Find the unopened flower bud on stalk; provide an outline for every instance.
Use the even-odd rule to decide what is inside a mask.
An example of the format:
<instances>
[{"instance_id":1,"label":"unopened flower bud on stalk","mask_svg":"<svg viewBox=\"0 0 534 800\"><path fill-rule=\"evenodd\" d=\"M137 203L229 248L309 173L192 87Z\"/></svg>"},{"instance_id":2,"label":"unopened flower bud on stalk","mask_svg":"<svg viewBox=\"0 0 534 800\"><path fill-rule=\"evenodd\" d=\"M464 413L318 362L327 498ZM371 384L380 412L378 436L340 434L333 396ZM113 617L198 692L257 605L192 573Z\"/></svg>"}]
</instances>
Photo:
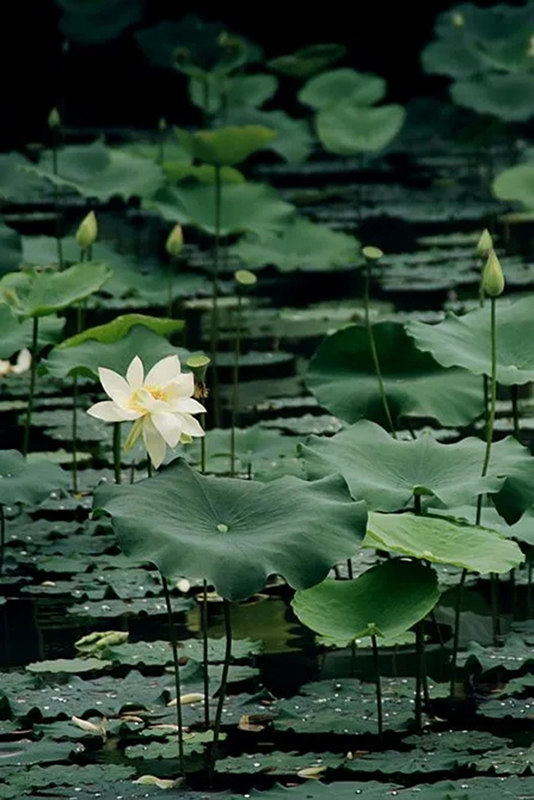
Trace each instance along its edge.
<instances>
[{"instance_id":1,"label":"unopened flower bud on stalk","mask_svg":"<svg viewBox=\"0 0 534 800\"><path fill-rule=\"evenodd\" d=\"M460 28L464 27L465 23L465 19L463 15L459 12L454 12L451 17L453 25L458 28Z\"/></svg>"},{"instance_id":2,"label":"unopened flower bud on stalk","mask_svg":"<svg viewBox=\"0 0 534 800\"><path fill-rule=\"evenodd\" d=\"M184 240L183 239L183 231L181 226L178 222L171 231L167 239L166 246L167 253L171 256L175 258L179 256L183 249Z\"/></svg>"},{"instance_id":3,"label":"unopened flower bud on stalk","mask_svg":"<svg viewBox=\"0 0 534 800\"><path fill-rule=\"evenodd\" d=\"M61 118L58 109L54 107L50 112L48 118L48 126L52 129L61 127Z\"/></svg>"},{"instance_id":4,"label":"unopened flower bud on stalk","mask_svg":"<svg viewBox=\"0 0 534 800\"><path fill-rule=\"evenodd\" d=\"M498 258L494 251L491 249L482 274L482 288L486 295L493 297L501 295L504 290L505 282L503 271Z\"/></svg>"},{"instance_id":5,"label":"unopened flower bud on stalk","mask_svg":"<svg viewBox=\"0 0 534 800\"><path fill-rule=\"evenodd\" d=\"M75 236L77 244L82 250L86 250L92 246L97 239L98 231L97 219L94 212L90 211L80 224Z\"/></svg>"},{"instance_id":6,"label":"unopened flower bud on stalk","mask_svg":"<svg viewBox=\"0 0 534 800\"><path fill-rule=\"evenodd\" d=\"M159 118L158 127L159 132L164 132L167 128L167 123L165 118L163 117Z\"/></svg>"},{"instance_id":7,"label":"unopened flower bud on stalk","mask_svg":"<svg viewBox=\"0 0 534 800\"><path fill-rule=\"evenodd\" d=\"M484 229L481 234L476 247L478 253L482 256L487 256L493 249L493 241L491 235L487 229Z\"/></svg>"}]
</instances>

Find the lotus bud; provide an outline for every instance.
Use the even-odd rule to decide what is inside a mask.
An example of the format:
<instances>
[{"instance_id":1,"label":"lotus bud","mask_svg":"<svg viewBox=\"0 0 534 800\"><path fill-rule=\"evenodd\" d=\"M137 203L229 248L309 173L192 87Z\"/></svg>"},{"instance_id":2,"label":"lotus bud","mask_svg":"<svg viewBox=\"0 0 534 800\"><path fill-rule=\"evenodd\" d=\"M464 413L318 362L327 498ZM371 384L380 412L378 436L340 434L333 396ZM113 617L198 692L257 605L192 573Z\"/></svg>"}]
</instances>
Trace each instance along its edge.
<instances>
[{"instance_id":1,"label":"lotus bud","mask_svg":"<svg viewBox=\"0 0 534 800\"><path fill-rule=\"evenodd\" d=\"M235 272L234 277L239 286L245 288L250 288L256 284L257 280L257 276L249 270L239 270Z\"/></svg>"},{"instance_id":2,"label":"lotus bud","mask_svg":"<svg viewBox=\"0 0 534 800\"><path fill-rule=\"evenodd\" d=\"M160 133L163 133L167 128L167 123L165 118L161 117L159 120L158 125L158 129Z\"/></svg>"},{"instance_id":3,"label":"lotus bud","mask_svg":"<svg viewBox=\"0 0 534 800\"><path fill-rule=\"evenodd\" d=\"M505 285L505 281L503 271L498 258L493 249L489 255L482 274L482 288L486 295L495 298L503 293Z\"/></svg>"},{"instance_id":4,"label":"lotus bud","mask_svg":"<svg viewBox=\"0 0 534 800\"><path fill-rule=\"evenodd\" d=\"M58 109L54 107L50 112L48 118L48 125L50 129L53 129L61 127L61 118Z\"/></svg>"},{"instance_id":5,"label":"lotus bud","mask_svg":"<svg viewBox=\"0 0 534 800\"><path fill-rule=\"evenodd\" d=\"M530 37L529 43L529 47L527 51L527 55L530 57L534 57L534 35Z\"/></svg>"},{"instance_id":6,"label":"lotus bud","mask_svg":"<svg viewBox=\"0 0 534 800\"><path fill-rule=\"evenodd\" d=\"M166 242L166 250L169 255L174 258L179 256L183 249L183 231L181 225L177 223L170 232Z\"/></svg>"},{"instance_id":7,"label":"lotus bud","mask_svg":"<svg viewBox=\"0 0 534 800\"><path fill-rule=\"evenodd\" d=\"M489 253L493 250L493 241L491 235L487 229L484 229L481 234L476 247L478 253L482 256L487 257Z\"/></svg>"},{"instance_id":8,"label":"lotus bud","mask_svg":"<svg viewBox=\"0 0 534 800\"><path fill-rule=\"evenodd\" d=\"M365 246L362 250L363 257L369 260L378 260L384 255L382 250L380 248L372 246Z\"/></svg>"},{"instance_id":9,"label":"lotus bud","mask_svg":"<svg viewBox=\"0 0 534 800\"><path fill-rule=\"evenodd\" d=\"M465 19L463 15L459 12L454 12L451 17L452 23L456 28L460 28L464 27L465 23Z\"/></svg>"},{"instance_id":10,"label":"lotus bud","mask_svg":"<svg viewBox=\"0 0 534 800\"><path fill-rule=\"evenodd\" d=\"M83 250L88 250L97 239L98 231L97 219L93 211L90 211L80 224L75 236L78 246Z\"/></svg>"}]
</instances>

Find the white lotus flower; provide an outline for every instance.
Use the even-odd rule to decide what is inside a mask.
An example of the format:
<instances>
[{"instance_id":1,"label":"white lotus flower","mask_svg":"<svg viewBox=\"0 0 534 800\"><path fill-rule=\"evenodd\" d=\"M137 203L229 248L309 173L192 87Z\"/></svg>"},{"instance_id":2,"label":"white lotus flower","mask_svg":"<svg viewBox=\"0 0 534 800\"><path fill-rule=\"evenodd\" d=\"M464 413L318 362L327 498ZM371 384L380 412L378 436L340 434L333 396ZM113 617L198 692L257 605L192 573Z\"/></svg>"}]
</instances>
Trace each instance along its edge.
<instances>
[{"instance_id":1,"label":"white lotus flower","mask_svg":"<svg viewBox=\"0 0 534 800\"><path fill-rule=\"evenodd\" d=\"M165 456L167 446L174 448L180 442L189 442L192 437L204 436L204 431L199 423L192 415L205 412L205 408L192 397L195 389L193 373L182 373L179 359L175 354L162 359L154 365L145 378L143 363L136 355L127 369L126 379L114 371L106 368L99 368L99 375L103 388L111 400L97 403L86 412L90 415L108 422L134 421L124 448L129 450L141 434L147 451L155 468L159 467Z\"/></svg>"},{"instance_id":2,"label":"white lotus flower","mask_svg":"<svg viewBox=\"0 0 534 800\"><path fill-rule=\"evenodd\" d=\"M30 351L26 348L25 348L19 352L15 365L8 360L0 360L0 377L3 377L9 374L20 374L25 372L30 369L32 358Z\"/></svg>"}]
</instances>

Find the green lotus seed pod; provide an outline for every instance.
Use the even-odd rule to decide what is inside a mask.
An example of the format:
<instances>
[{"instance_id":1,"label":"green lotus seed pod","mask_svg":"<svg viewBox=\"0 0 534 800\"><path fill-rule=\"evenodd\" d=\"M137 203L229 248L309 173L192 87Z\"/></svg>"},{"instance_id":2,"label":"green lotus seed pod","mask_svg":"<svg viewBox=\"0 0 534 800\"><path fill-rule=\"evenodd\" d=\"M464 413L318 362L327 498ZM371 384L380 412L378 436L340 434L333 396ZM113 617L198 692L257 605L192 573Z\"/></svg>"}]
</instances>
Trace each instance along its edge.
<instances>
[{"instance_id":1,"label":"green lotus seed pod","mask_svg":"<svg viewBox=\"0 0 534 800\"><path fill-rule=\"evenodd\" d=\"M77 244L82 250L86 250L92 246L97 239L98 231L97 219L94 212L90 211L80 224L75 236Z\"/></svg>"},{"instance_id":2,"label":"green lotus seed pod","mask_svg":"<svg viewBox=\"0 0 534 800\"><path fill-rule=\"evenodd\" d=\"M484 229L481 234L476 247L478 253L482 256L487 256L493 249L493 241L491 235L487 229Z\"/></svg>"},{"instance_id":3,"label":"green lotus seed pod","mask_svg":"<svg viewBox=\"0 0 534 800\"><path fill-rule=\"evenodd\" d=\"M257 278L255 274L248 270L239 270L235 272L234 277L236 281L240 286L248 288L253 286L257 282Z\"/></svg>"},{"instance_id":4,"label":"green lotus seed pod","mask_svg":"<svg viewBox=\"0 0 534 800\"><path fill-rule=\"evenodd\" d=\"M493 249L489 255L482 274L482 288L486 295L493 297L501 295L504 290L505 284L504 274L498 258Z\"/></svg>"},{"instance_id":5,"label":"green lotus seed pod","mask_svg":"<svg viewBox=\"0 0 534 800\"><path fill-rule=\"evenodd\" d=\"M186 360L185 364L192 371L196 381L199 383L204 383L207 369L210 363L210 359L208 356L201 354L192 355Z\"/></svg>"},{"instance_id":6,"label":"green lotus seed pod","mask_svg":"<svg viewBox=\"0 0 534 800\"><path fill-rule=\"evenodd\" d=\"M171 256L175 258L179 256L183 249L184 242L183 237L183 231L181 226L178 222L171 231L167 239L166 246L167 253Z\"/></svg>"},{"instance_id":7,"label":"green lotus seed pod","mask_svg":"<svg viewBox=\"0 0 534 800\"><path fill-rule=\"evenodd\" d=\"M365 258L369 260L378 260L384 255L383 251L379 248L372 246L366 246L362 249L362 253Z\"/></svg>"}]
</instances>

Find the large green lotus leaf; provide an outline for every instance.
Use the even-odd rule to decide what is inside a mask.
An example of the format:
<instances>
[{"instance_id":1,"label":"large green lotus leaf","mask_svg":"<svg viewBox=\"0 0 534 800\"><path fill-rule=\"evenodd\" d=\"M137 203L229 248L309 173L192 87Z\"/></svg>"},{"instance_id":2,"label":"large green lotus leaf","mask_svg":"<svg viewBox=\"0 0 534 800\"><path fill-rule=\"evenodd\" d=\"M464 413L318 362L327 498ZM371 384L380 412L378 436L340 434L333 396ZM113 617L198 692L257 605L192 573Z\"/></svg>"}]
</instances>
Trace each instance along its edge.
<instances>
[{"instance_id":1,"label":"large green lotus leaf","mask_svg":"<svg viewBox=\"0 0 534 800\"><path fill-rule=\"evenodd\" d=\"M154 317L136 313L119 316L105 324L87 329L63 341L59 347L61 349L78 346L88 340L96 340L101 343L111 343L123 338L134 326L142 326L162 336L168 336L173 333L184 328L184 321Z\"/></svg>"},{"instance_id":2,"label":"large green lotus leaf","mask_svg":"<svg viewBox=\"0 0 534 800\"><path fill-rule=\"evenodd\" d=\"M435 563L442 563L460 567L483 574L491 573L504 573L519 566L524 560L524 556L516 543L491 530L459 523L451 520L423 515L403 514L384 514L370 512L367 533L363 545L386 550Z\"/></svg>"},{"instance_id":3,"label":"large green lotus leaf","mask_svg":"<svg viewBox=\"0 0 534 800\"><path fill-rule=\"evenodd\" d=\"M297 592L292 602L293 608L300 621L316 632L329 637L347 641L370 635L385 637L394 637L406 631L428 614L436 604L440 596L436 572L418 562L400 559L392 559L365 572L353 581L340 581L329 579L307 590Z\"/></svg>"},{"instance_id":4,"label":"large green lotus leaf","mask_svg":"<svg viewBox=\"0 0 534 800\"><path fill-rule=\"evenodd\" d=\"M447 40L435 41L428 44L421 53L421 61L424 71L428 73L446 75L459 79L470 77L480 69L480 60L475 52L467 48L458 31L454 30L456 36Z\"/></svg>"},{"instance_id":5,"label":"large green lotus leaf","mask_svg":"<svg viewBox=\"0 0 534 800\"><path fill-rule=\"evenodd\" d=\"M299 269L305 271L323 271L347 268L360 261L360 244L356 238L342 232L334 231L327 227L298 216L294 221L285 226L278 235L262 238L251 236L241 239L230 251L252 269L256 269L269 265L275 265L282 273Z\"/></svg>"},{"instance_id":6,"label":"large green lotus leaf","mask_svg":"<svg viewBox=\"0 0 534 800\"><path fill-rule=\"evenodd\" d=\"M518 464L508 472L502 489L494 496L493 500L499 513L509 525L516 524L523 514L530 513L534 510L534 459L531 458L529 462L522 464ZM525 520L518 530L525 531L527 524Z\"/></svg>"},{"instance_id":7,"label":"large green lotus leaf","mask_svg":"<svg viewBox=\"0 0 534 800\"><path fill-rule=\"evenodd\" d=\"M151 561L169 578L180 576L206 579L222 597L233 600L246 598L263 588L268 577L273 574L281 574L293 588L304 589L323 580L334 563L355 553L364 531L366 513L364 503L353 503L344 480L339 475L312 483L288 476L266 483L234 479L202 476L180 459L152 478L129 486L98 486L95 495L95 508L110 515L121 546L126 555Z\"/></svg>"},{"instance_id":8,"label":"large green lotus leaf","mask_svg":"<svg viewBox=\"0 0 534 800\"><path fill-rule=\"evenodd\" d=\"M171 345L167 339L144 325L134 325L122 338L107 342L101 342L96 339L89 339L76 346L63 348L55 347L43 363L47 370L53 377L60 378L75 374L98 380L98 367L106 367L124 376L132 359L137 355L143 362L146 371L159 360L167 356L176 354L181 358L184 351Z\"/></svg>"},{"instance_id":9,"label":"large green lotus leaf","mask_svg":"<svg viewBox=\"0 0 534 800\"><path fill-rule=\"evenodd\" d=\"M493 184L493 192L497 198L504 200L512 200L522 203L528 210L534 210L534 164L528 163L526 164L520 164L506 169L497 176Z\"/></svg>"},{"instance_id":10,"label":"large green lotus leaf","mask_svg":"<svg viewBox=\"0 0 534 800\"><path fill-rule=\"evenodd\" d=\"M0 298L9 303L15 312L23 317L40 317L49 315L73 305L99 290L111 276L111 269L105 264L92 263L90 267L81 262L63 271L19 272L6 274L0 282Z\"/></svg>"},{"instance_id":11,"label":"large green lotus leaf","mask_svg":"<svg viewBox=\"0 0 534 800\"><path fill-rule=\"evenodd\" d=\"M305 161L312 151L314 146L314 140L307 120L294 119L282 110L267 111L255 108L235 108L228 113L228 122L235 125L255 124L260 125L276 130L277 135L267 147L289 162L294 163Z\"/></svg>"},{"instance_id":12,"label":"large green lotus leaf","mask_svg":"<svg viewBox=\"0 0 534 800\"><path fill-rule=\"evenodd\" d=\"M54 463L28 464L22 454L15 450L0 450L0 504L10 504L20 503L35 505L43 501L53 490L66 489L70 486L70 479L67 473Z\"/></svg>"},{"instance_id":13,"label":"large green lotus leaf","mask_svg":"<svg viewBox=\"0 0 534 800\"><path fill-rule=\"evenodd\" d=\"M454 102L482 114L490 114L508 122L517 121L528 121L534 114L534 73L503 74L491 73L475 79L455 82L451 88L451 95Z\"/></svg>"},{"instance_id":14,"label":"large green lotus leaf","mask_svg":"<svg viewBox=\"0 0 534 800\"><path fill-rule=\"evenodd\" d=\"M444 367L462 367L477 375L491 375L490 308L480 308L458 317L452 314L439 324L433 325L417 321L409 322L406 327L407 334L412 337L420 350L430 353ZM497 382L506 385L521 385L534 380L534 296L530 295L499 309L496 314L497 363Z\"/></svg>"},{"instance_id":15,"label":"large green lotus leaf","mask_svg":"<svg viewBox=\"0 0 534 800\"><path fill-rule=\"evenodd\" d=\"M18 152L12 152L7 154L0 154L0 201L22 202L22 203L34 201L40 198L46 185L45 181L31 172L32 164Z\"/></svg>"},{"instance_id":16,"label":"large green lotus leaf","mask_svg":"<svg viewBox=\"0 0 534 800\"><path fill-rule=\"evenodd\" d=\"M323 73L310 79L298 94L299 101L315 110L319 110L338 102L349 103L358 106L371 106L384 98L386 91L386 84L385 80L373 74L367 73L361 73L349 68L342 68Z\"/></svg>"},{"instance_id":17,"label":"large green lotus leaf","mask_svg":"<svg viewBox=\"0 0 534 800\"><path fill-rule=\"evenodd\" d=\"M22 253L21 240L19 234L14 230L8 226L2 223L0 226L0 275L13 271L18 269L22 260Z\"/></svg>"},{"instance_id":18,"label":"large green lotus leaf","mask_svg":"<svg viewBox=\"0 0 534 800\"><path fill-rule=\"evenodd\" d=\"M31 347L33 324L31 320L24 320L17 316L9 305L0 303L0 358L9 358L22 349ZM60 339L65 322L64 318L51 316L41 321L38 332L38 350L49 344L56 344Z\"/></svg>"},{"instance_id":19,"label":"large green lotus leaf","mask_svg":"<svg viewBox=\"0 0 534 800\"><path fill-rule=\"evenodd\" d=\"M248 125L244 126L229 126L215 130L203 131L198 131L192 134L181 128L174 128L180 144L195 158L201 161L216 165L229 166L240 164L253 153L269 145L276 136L276 131L257 125Z\"/></svg>"},{"instance_id":20,"label":"large green lotus leaf","mask_svg":"<svg viewBox=\"0 0 534 800\"><path fill-rule=\"evenodd\" d=\"M308 478L314 480L336 473L342 474L355 498L365 500L370 510L385 512L398 511L413 503L414 494L431 496L447 506L467 504L480 494L495 493L502 488L507 474L512 470L519 471L526 464L530 465L532 458L527 448L522 447L515 438L509 437L496 443L492 450L490 465L487 475L482 479L481 471L486 443L471 436L455 444L444 444L437 442L430 432L423 433L414 441L395 440L381 427L365 419L329 438L312 435L301 449Z\"/></svg>"},{"instance_id":21,"label":"large green lotus leaf","mask_svg":"<svg viewBox=\"0 0 534 800\"><path fill-rule=\"evenodd\" d=\"M345 45L334 43L308 45L292 54L277 57L268 62L269 68L298 79L308 78L322 71L345 55L346 51Z\"/></svg>"},{"instance_id":22,"label":"large green lotus leaf","mask_svg":"<svg viewBox=\"0 0 534 800\"><path fill-rule=\"evenodd\" d=\"M225 236L230 234L252 232L261 236L272 235L282 229L287 222L295 213L294 206L282 200L276 191L265 184L246 183L241 185L223 184L221 194L221 234ZM215 231L215 194L213 186L201 185L169 187L157 193L150 202L167 220L198 226L212 235Z\"/></svg>"},{"instance_id":23,"label":"large green lotus leaf","mask_svg":"<svg viewBox=\"0 0 534 800\"><path fill-rule=\"evenodd\" d=\"M219 112L224 101L225 111L230 113L237 108L256 108L262 105L274 95L278 86L278 81L275 76L262 73L251 75L238 75L234 77L223 79L223 92L219 91L214 98L213 91L209 93L207 99L203 84L194 78L189 81L189 92L192 102L200 108L210 113Z\"/></svg>"},{"instance_id":24,"label":"large green lotus leaf","mask_svg":"<svg viewBox=\"0 0 534 800\"><path fill-rule=\"evenodd\" d=\"M62 7L63 11L59 21L59 28L67 39L83 46L103 44L117 38L129 27L142 21L144 8L143 0L97 0L72 2L74 0L56 0L56 3Z\"/></svg>"},{"instance_id":25,"label":"large green lotus leaf","mask_svg":"<svg viewBox=\"0 0 534 800\"><path fill-rule=\"evenodd\" d=\"M454 426L468 424L483 413L482 393L479 380L463 370L445 370L430 356L417 350L402 324L384 321L372 325L385 388L394 423L398 425L400 420L411 417L426 417L436 419L443 425ZM333 414L350 423L366 418L387 427L366 328L356 324L342 328L324 339L310 363L306 379L307 385L322 406Z\"/></svg>"},{"instance_id":26,"label":"large green lotus leaf","mask_svg":"<svg viewBox=\"0 0 534 800\"><path fill-rule=\"evenodd\" d=\"M381 150L388 145L399 132L404 122L405 110L401 106L392 104L375 108L367 108L341 101L323 108L316 115L316 131L323 148L337 155L348 156L361 152Z\"/></svg>"},{"instance_id":27,"label":"large green lotus leaf","mask_svg":"<svg viewBox=\"0 0 534 800\"><path fill-rule=\"evenodd\" d=\"M148 197L164 184L164 173L160 166L146 158L134 156L119 149L115 150L98 141L88 145L69 145L58 152L58 176L54 174L52 166L52 155L50 151L43 153L35 172L41 177L45 177L56 185L68 188L88 197L94 197L105 202L114 196L119 196L126 200L133 196Z\"/></svg>"}]
</instances>

